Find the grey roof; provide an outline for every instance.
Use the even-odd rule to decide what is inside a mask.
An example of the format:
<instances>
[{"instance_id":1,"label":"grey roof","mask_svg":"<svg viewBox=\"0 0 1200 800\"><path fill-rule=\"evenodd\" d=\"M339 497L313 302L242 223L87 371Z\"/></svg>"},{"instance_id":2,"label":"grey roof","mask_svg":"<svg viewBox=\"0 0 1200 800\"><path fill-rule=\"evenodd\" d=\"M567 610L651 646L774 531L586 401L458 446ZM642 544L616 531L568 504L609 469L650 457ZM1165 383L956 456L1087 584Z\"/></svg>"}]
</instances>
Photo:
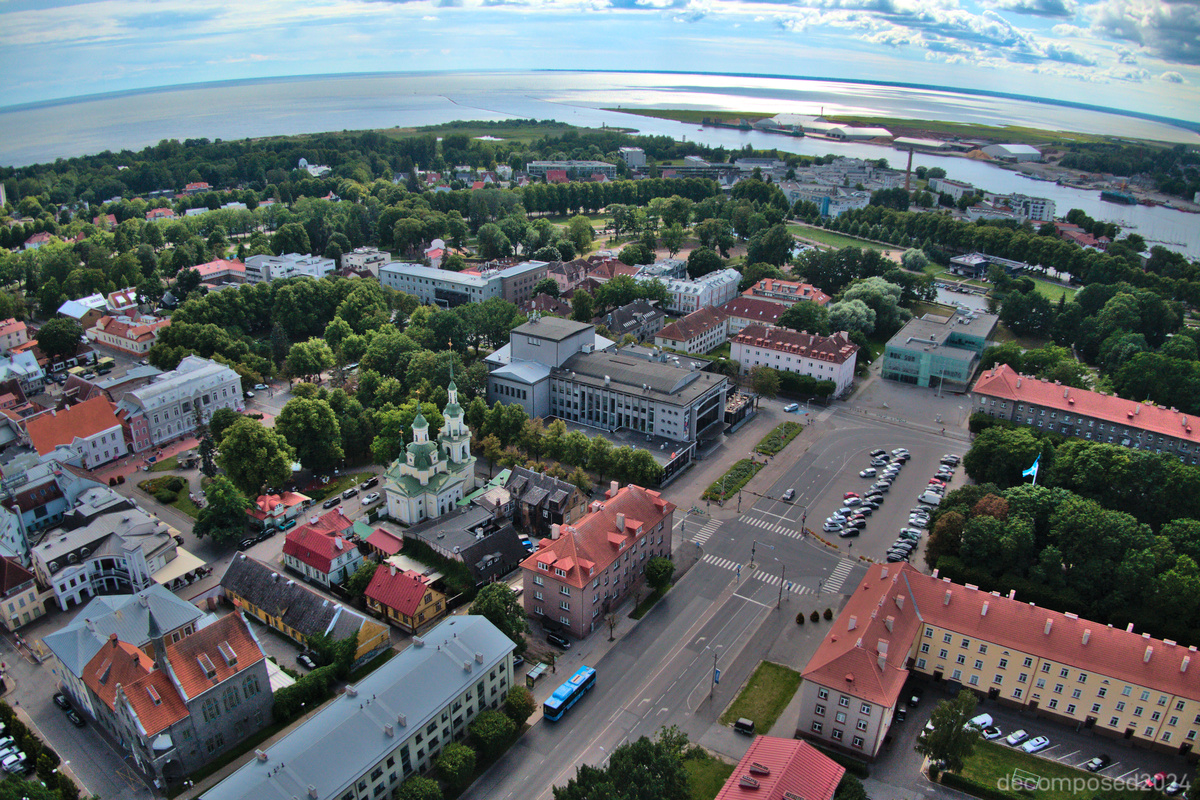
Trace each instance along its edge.
<instances>
[{"instance_id":1,"label":"grey roof","mask_svg":"<svg viewBox=\"0 0 1200 800\"><path fill-rule=\"evenodd\" d=\"M161 630L168 633L200 619L204 615L197 607L178 597L157 583L136 594L101 596L91 600L64 628L43 637L44 643L72 673L79 677L83 669L111 634L115 633L120 640L141 647L149 641L149 618L152 613Z\"/></svg>"},{"instance_id":2,"label":"grey roof","mask_svg":"<svg viewBox=\"0 0 1200 800\"><path fill-rule=\"evenodd\" d=\"M166 523L138 508L119 508L109 513L101 513L84 526L70 530L59 529L48 533L41 543L32 549L33 557L48 565L74 554L79 557L109 554L119 556L126 550L140 549L148 561L162 549L174 544L170 530ZM89 553L81 552L88 547Z\"/></svg>"},{"instance_id":3,"label":"grey roof","mask_svg":"<svg viewBox=\"0 0 1200 800\"><path fill-rule=\"evenodd\" d=\"M281 617L283 624L303 635L325 634L336 640L344 639L359 631L366 620L362 615L334 601L326 599L266 564L239 553L231 562L221 580L221 587L242 597L270 614Z\"/></svg>"},{"instance_id":4,"label":"grey roof","mask_svg":"<svg viewBox=\"0 0 1200 800\"><path fill-rule=\"evenodd\" d=\"M410 646L265 751L265 760L253 759L202 795L204 800L289 800L312 797L321 800L340 797L353 783L434 718L447 705L508 658L515 645L484 617L468 615L448 618ZM388 736L385 726L392 726L396 736Z\"/></svg>"},{"instance_id":5,"label":"grey roof","mask_svg":"<svg viewBox=\"0 0 1200 800\"><path fill-rule=\"evenodd\" d=\"M494 370L489 375L499 378L504 378L530 385L535 385L548 377L551 371L551 367L536 362L524 361L516 361Z\"/></svg>"},{"instance_id":6,"label":"grey roof","mask_svg":"<svg viewBox=\"0 0 1200 800\"><path fill-rule=\"evenodd\" d=\"M618 337L645 324L647 320L665 318L666 314L654 303L645 299L639 299L615 309L608 313L604 319L606 327Z\"/></svg>"},{"instance_id":7,"label":"grey roof","mask_svg":"<svg viewBox=\"0 0 1200 800\"><path fill-rule=\"evenodd\" d=\"M574 485L551 476L524 468L514 466L505 487L517 500L538 507L542 501L549 497L551 507L558 509L577 490Z\"/></svg>"},{"instance_id":8,"label":"grey roof","mask_svg":"<svg viewBox=\"0 0 1200 800\"><path fill-rule=\"evenodd\" d=\"M988 339L992 334L998 321L998 315L975 312L969 315L956 314L949 318L932 315L912 319L888 342L888 346L899 349L924 349L930 347L944 347L948 350L959 349L952 345L945 344L953 334L963 334Z\"/></svg>"},{"instance_id":9,"label":"grey roof","mask_svg":"<svg viewBox=\"0 0 1200 800\"><path fill-rule=\"evenodd\" d=\"M554 317L543 317L534 321L529 321L513 329L512 333L520 335L532 336L553 341L562 341L585 330L595 328L591 324L572 321Z\"/></svg>"},{"instance_id":10,"label":"grey roof","mask_svg":"<svg viewBox=\"0 0 1200 800\"><path fill-rule=\"evenodd\" d=\"M517 531L512 524L508 524L476 542L461 552L464 563L472 574L477 584L486 583L502 577L517 567L529 554L519 539Z\"/></svg>"},{"instance_id":11,"label":"grey roof","mask_svg":"<svg viewBox=\"0 0 1200 800\"><path fill-rule=\"evenodd\" d=\"M669 364L644 361L633 357L603 353L579 353L568 358L560 369L552 371L552 375L599 388L607 387L631 394L647 395L659 402L688 406L713 387L728 382L724 376L677 367Z\"/></svg>"},{"instance_id":12,"label":"grey roof","mask_svg":"<svg viewBox=\"0 0 1200 800\"><path fill-rule=\"evenodd\" d=\"M466 506L452 511L437 518L413 526L404 531L404 538L415 538L426 542L431 546L439 549L452 550L456 548L463 550L475 544L478 538L472 529L491 521L491 515L487 510L476 506Z\"/></svg>"}]
</instances>

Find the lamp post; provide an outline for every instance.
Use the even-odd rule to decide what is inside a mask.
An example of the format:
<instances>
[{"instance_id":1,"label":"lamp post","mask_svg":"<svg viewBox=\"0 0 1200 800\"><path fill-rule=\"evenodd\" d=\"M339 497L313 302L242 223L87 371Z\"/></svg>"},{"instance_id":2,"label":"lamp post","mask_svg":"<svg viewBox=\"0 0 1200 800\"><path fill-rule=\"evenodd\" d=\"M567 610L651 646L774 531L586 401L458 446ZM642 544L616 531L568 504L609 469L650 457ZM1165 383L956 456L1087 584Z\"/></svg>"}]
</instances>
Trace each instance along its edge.
<instances>
[{"instance_id":1,"label":"lamp post","mask_svg":"<svg viewBox=\"0 0 1200 800\"><path fill-rule=\"evenodd\" d=\"M779 594L777 602L777 609L781 608L782 598L786 568L786 564L779 558L774 559L779 562L781 567Z\"/></svg>"},{"instance_id":2,"label":"lamp post","mask_svg":"<svg viewBox=\"0 0 1200 800\"><path fill-rule=\"evenodd\" d=\"M715 688L718 678L717 666L720 646L713 646L713 662L712 681L710 689L710 700L714 698L715 694Z\"/></svg>"},{"instance_id":3,"label":"lamp post","mask_svg":"<svg viewBox=\"0 0 1200 800\"><path fill-rule=\"evenodd\" d=\"M752 540L752 549L750 563L749 565L752 569L755 565L755 553L757 544L757 540ZM764 547L766 547L773 551L776 547L764 543Z\"/></svg>"}]
</instances>

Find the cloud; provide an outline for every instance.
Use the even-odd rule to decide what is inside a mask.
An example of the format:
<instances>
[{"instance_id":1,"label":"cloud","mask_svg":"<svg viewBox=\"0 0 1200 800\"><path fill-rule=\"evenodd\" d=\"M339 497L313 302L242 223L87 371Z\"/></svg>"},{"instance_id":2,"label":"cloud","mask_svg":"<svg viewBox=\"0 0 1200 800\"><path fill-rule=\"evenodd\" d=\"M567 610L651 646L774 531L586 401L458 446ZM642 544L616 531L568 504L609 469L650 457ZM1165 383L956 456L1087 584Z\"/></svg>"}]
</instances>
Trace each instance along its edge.
<instances>
[{"instance_id":1,"label":"cloud","mask_svg":"<svg viewBox=\"0 0 1200 800\"><path fill-rule=\"evenodd\" d=\"M1075 38L1084 37L1090 35L1090 30L1071 24L1062 23L1052 27L1051 31L1057 36L1064 38L1077 37Z\"/></svg>"},{"instance_id":2,"label":"cloud","mask_svg":"<svg viewBox=\"0 0 1200 800\"><path fill-rule=\"evenodd\" d=\"M1105 0L1086 9L1086 13L1091 17L1093 30L1108 37L1141 45L1154 55L1168 61L1200 66L1200 5L1186 0Z\"/></svg>"},{"instance_id":3,"label":"cloud","mask_svg":"<svg viewBox=\"0 0 1200 800\"><path fill-rule=\"evenodd\" d=\"M985 4L992 8L1028 15L1048 17L1073 17L1077 9L1077 3L1073 0L988 0Z\"/></svg>"},{"instance_id":4,"label":"cloud","mask_svg":"<svg viewBox=\"0 0 1200 800\"><path fill-rule=\"evenodd\" d=\"M1166 71L1159 75L1159 79L1165 82L1177 84L1186 83L1183 77L1179 72L1173 71Z\"/></svg>"}]
</instances>

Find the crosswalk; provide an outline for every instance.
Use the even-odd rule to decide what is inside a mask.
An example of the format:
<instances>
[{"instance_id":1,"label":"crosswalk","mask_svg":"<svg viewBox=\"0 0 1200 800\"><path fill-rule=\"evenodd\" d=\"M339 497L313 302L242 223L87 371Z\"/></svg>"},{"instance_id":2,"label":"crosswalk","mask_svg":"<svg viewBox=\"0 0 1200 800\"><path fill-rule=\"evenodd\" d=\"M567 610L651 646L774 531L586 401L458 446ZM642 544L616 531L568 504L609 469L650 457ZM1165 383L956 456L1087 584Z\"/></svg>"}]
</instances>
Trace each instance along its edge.
<instances>
[{"instance_id":1,"label":"crosswalk","mask_svg":"<svg viewBox=\"0 0 1200 800\"><path fill-rule=\"evenodd\" d=\"M854 561L843 559L834 570L824 584L824 591L835 594L839 592L843 584L855 565Z\"/></svg>"},{"instance_id":2,"label":"crosswalk","mask_svg":"<svg viewBox=\"0 0 1200 800\"><path fill-rule=\"evenodd\" d=\"M775 533L785 536L799 539L803 537L799 529L799 525L795 523L791 523L787 525L779 524L767 519L751 516L743 516L742 521L750 526Z\"/></svg>"},{"instance_id":3,"label":"crosswalk","mask_svg":"<svg viewBox=\"0 0 1200 800\"><path fill-rule=\"evenodd\" d=\"M699 545L704 545L713 534L721 525L721 521L713 519L708 521L699 531L699 532L692 537L692 541Z\"/></svg>"},{"instance_id":4,"label":"crosswalk","mask_svg":"<svg viewBox=\"0 0 1200 800\"><path fill-rule=\"evenodd\" d=\"M728 570L739 572L743 565L731 559L706 554L700 561ZM761 569L757 569L751 575L754 579L772 586L780 586L780 576L776 574L768 574ZM799 595L812 593L812 589L806 586L798 585L791 581L787 581L790 593Z\"/></svg>"}]
</instances>

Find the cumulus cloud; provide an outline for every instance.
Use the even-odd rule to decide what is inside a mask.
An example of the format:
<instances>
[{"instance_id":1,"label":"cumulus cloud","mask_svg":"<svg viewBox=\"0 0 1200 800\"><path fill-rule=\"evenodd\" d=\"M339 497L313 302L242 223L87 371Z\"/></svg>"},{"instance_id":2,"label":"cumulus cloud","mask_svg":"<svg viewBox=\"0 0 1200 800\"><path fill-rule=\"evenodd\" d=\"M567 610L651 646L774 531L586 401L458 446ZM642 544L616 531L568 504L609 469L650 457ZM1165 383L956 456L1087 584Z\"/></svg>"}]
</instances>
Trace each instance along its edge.
<instances>
[{"instance_id":1,"label":"cumulus cloud","mask_svg":"<svg viewBox=\"0 0 1200 800\"><path fill-rule=\"evenodd\" d=\"M1105 36L1142 45L1152 54L1164 60L1200 66L1200 6L1193 2L1169 2L1165 0L1105 0L1085 10L1091 19L1093 30Z\"/></svg>"},{"instance_id":2,"label":"cumulus cloud","mask_svg":"<svg viewBox=\"0 0 1200 800\"><path fill-rule=\"evenodd\" d=\"M1166 71L1159 75L1159 79L1165 82L1177 84L1186 83L1183 77L1178 71Z\"/></svg>"},{"instance_id":3,"label":"cumulus cloud","mask_svg":"<svg viewBox=\"0 0 1200 800\"><path fill-rule=\"evenodd\" d=\"M1027 15L1049 17L1073 17L1077 9L1077 3L1073 0L987 0L986 5L994 8Z\"/></svg>"}]
</instances>

